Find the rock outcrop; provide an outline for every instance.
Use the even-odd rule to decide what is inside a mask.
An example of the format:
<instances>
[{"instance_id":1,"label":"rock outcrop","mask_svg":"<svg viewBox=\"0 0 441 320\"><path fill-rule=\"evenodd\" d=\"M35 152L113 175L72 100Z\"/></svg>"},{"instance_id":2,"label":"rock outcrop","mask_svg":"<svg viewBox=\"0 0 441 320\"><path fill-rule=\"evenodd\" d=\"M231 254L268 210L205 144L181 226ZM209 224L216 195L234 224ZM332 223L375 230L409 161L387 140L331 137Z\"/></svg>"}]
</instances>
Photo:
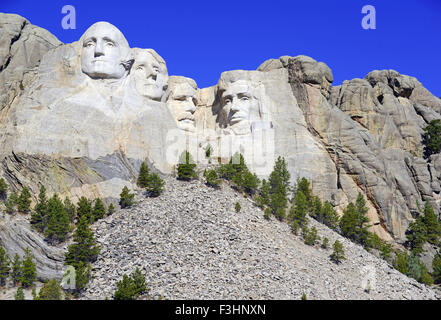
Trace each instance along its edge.
<instances>
[{"instance_id":1,"label":"rock outcrop","mask_svg":"<svg viewBox=\"0 0 441 320\"><path fill-rule=\"evenodd\" d=\"M133 188L141 161L146 161L153 170L165 175L172 173L183 150L189 150L197 163L202 164L228 161L235 152L242 152L250 169L263 178L268 177L278 156L286 158L293 185L297 178L305 177L310 180L314 193L333 204L339 213L361 192L367 201L372 229L384 239L404 243L407 226L418 215L418 205L428 200L439 215L441 208L441 154L436 154L427 159L423 157L422 135L424 127L432 120L441 118L441 100L433 96L414 78L391 70L373 71L364 78L345 81L340 86L333 86L333 73L326 64L305 56L286 56L266 61L255 71L234 70L222 73L217 86L199 89L192 79L175 76L169 77L165 61L152 49L131 48L124 36L116 27L104 22L93 24L78 41L70 44L62 44L48 32L15 15L0 14L0 175L6 179L12 190L19 190L26 184L35 196L43 183L50 194L56 192L75 200L84 195L90 198L103 198L107 202L116 202L123 186ZM208 146L212 147L211 159L206 159L205 152Z\"/></svg>"},{"instance_id":2,"label":"rock outcrop","mask_svg":"<svg viewBox=\"0 0 441 320\"><path fill-rule=\"evenodd\" d=\"M314 246L305 245L301 237L293 234L289 225L272 218L270 222L264 218L263 211L224 183L219 191L208 187L199 181L187 182L167 177L165 192L158 198L146 198L141 194L137 195L139 202L135 207L118 211L93 225L103 252L92 266L92 280L82 299L111 299L116 289L116 283L121 280L124 274L130 274L138 267L146 277L150 297L154 298L177 299L284 299L299 300L304 292L308 299L348 300L371 299L389 300L396 299L439 299L439 293L398 272L392 266L321 224L310 218L309 225L316 227L321 238L328 237L331 247L336 239L343 243L346 259L343 263L337 265L330 258L332 248L322 249L318 243ZM239 213L234 208L236 201L242 206Z\"/></svg>"}]
</instances>

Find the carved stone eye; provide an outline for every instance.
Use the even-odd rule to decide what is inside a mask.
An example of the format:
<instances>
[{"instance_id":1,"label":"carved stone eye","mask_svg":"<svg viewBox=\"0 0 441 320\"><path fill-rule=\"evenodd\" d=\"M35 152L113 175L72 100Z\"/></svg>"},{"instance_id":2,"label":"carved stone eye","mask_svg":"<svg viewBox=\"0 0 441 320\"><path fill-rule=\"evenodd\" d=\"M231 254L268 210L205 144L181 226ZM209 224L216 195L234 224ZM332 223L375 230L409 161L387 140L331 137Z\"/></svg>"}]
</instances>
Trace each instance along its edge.
<instances>
[{"instance_id":1,"label":"carved stone eye","mask_svg":"<svg viewBox=\"0 0 441 320\"><path fill-rule=\"evenodd\" d=\"M249 100L249 97L243 96L243 98L242 96L240 100L245 101Z\"/></svg>"},{"instance_id":2,"label":"carved stone eye","mask_svg":"<svg viewBox=\"0 0 441 320\"><path fill-rule=\"evenodd\" d=\"M96 44L92 41L90 41L86 43L85 46L86 47L91 47L95 45Z\"/></svg>"}]
</instances>

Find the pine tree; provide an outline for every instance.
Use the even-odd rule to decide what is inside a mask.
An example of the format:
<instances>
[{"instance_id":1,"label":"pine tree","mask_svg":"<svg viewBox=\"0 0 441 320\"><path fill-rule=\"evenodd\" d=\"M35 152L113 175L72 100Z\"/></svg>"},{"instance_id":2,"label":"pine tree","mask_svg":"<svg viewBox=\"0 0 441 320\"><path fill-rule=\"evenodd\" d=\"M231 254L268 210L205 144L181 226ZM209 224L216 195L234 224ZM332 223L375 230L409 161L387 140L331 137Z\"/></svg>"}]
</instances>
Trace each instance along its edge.
<instances>
[{"instance_id":1,"label":"pine tree","mask_svg":"<svg viewBox=\"0 0 441 320\"><path fill-rule=\"evenodd\" d=\"M70 219L64 205L56 193L48 200L47 207L47 213L48 219L47 226L44 233L46 238L51 242L62 242L66 240L67 235L70 230Z\"/></svg>"},{"instance_id":2,"label":"pine tree","mask_svg":"<svg viewBox=\"0 0 441 320\"><path fill-rule=\"evenodd\" d=\"M315 245L318 237L317 233L317 229L314 227L312 227L307 233L304 239L305 244L313 246Z\"/></svg>"},{"instance_id":3,"label":"pine tree","mask_svg":"<svg viewBox=\"0 0 441 320\"><path fill-rule=\"evenodd\" d=\"M114 203L110 203L108 207L108 211L107 213L109 216L113 214L115 210L115 208L113 204Z\"/></svg>"},{"instance_id":4,"label":"pine tree","mask_svg":"<svg viewBox=\"0 0 441 320\"><path fill-rule=\"evenodd\" d=\"M114 294L114 300L135 300L141 295L147 292L147 289L145 277L137 267L130 277L128 275L124 275L122 280L117 283L117 289Z\"/></svg>"},{"instance_id":5,"label":"pine tree","mask_svg":"<svg viewBox=\"0 0 441 320\"><path fill-rule=\"evenodd\" d=\"M439 153L441 150L441 119L437 119L429 122L429 124L424 128L423 141L424 146L425 144L424 153L425 157L428 158L433 154Z\"/></svg>"},{"instance_id":6,"label":"pine tree","mask_svg":"<svg viewBox=\"0 0 441 320\"><path fill-rule=\"evenodd\" d=\"M290 177L285 160L285 159L279 156L275 163L274 168L270 175L269 180L269 192L270 196L269 205L272 209L273 213L280 216L277 212L281 213L281 210L285 210L288 206L288 194L290 190L289 183Z\"/></svg>"},{"instance_id":7,"label":"pine tree","mask_svg":"<svg viewBox=\"0 0 441 320\"><path fill-rule=\"evenodd\" d=\"M369 233L367 229L369 220L366 215L367 209L364 205L364 201L363 196L359 192L355 205L351 202L344 210L343 215L340 220L340 228L343 235L348 238L355 242L365 245L367 244L368 240Z\"/></svg>"},{"instance_id":8,"label":"pine tree","mask_svg":"<svg viewBox=\"0 0 441 320\"><path fill-rule=\"evenodd\" d=\"M422 216L418 216L416 220L410 223L408 229L406 233L408 245L414 254L419 255L423 252L423 246L427 239L427 229Z\"/></svg>"},{"instance_id":9,"label":"pine tree","mask_svg":"<svg viewBox=\"0 0 441 320\"><path fill-rule=\"evenodd\" d=\"M6 284L6 280L9 275L10 269L10 260L6 253L6 252L4 248L0 246L0 287L4 286Z\"/></svg>"},{"instance_id":10,"label":"pine tree","mask_svg":"<svg viewBox=\"0 0 441 320\"><path fill-rule=\"evenodd\" d=\"M294 234L297 235L298 235L299 229L300 229L299 222L297 220L293 220L295 221L292 221L291 226L291 228Z\"/></svg>"},{"instance_id":11,"label":"pine tree","mask_svg":"<svg viewBox=\"0 0 441 320\"><path fill-rule=\"evenodd\" d=\"M433 270L432 274L434 282L437 284L441 283L441 254L438 252L435 256L432 262L432 266Z\"/></svg>"},{"instance_id":12,"label":"pine tree","mask_svg":"<svg viewBox=\"0 0 441 320\"><path fill-rule=\"evenodd\" d=\"M38 300L62 300L62 289L60 283L55 279L51 279L43 285L39 292L38 296Z\"/></svg>"},{"instance_id":13,"label":"pine tree","mask_svg":"<svg viewBox=\"0 0 441 320\"><path fill-rule=\"evenodd\" d=\"M90 278L91 268L91 267L90 263L86 263L81 261L79 262L78 262L75 268L75 295L78 295L86 286Z\"/></svg>"},{"instance_id":14,"label":"pine tree","mask_svg":"<svg viewBox=\"0 0 441 320\"><path fill-rule=\"evenodd\" d=\"M92 219L92 203L86 197L82 196L79 200L77 204L77 208L76 210L78 218L81 219L81 217L85 217L89 223Z\"/></svg>"},{"instance_id":15,"label":"pine tree","mask_svg":"<svg viewBox=\"0 0 441 320\"><path fill-rule=\"evenodd\" d=\"M44 232L45 228L46 229L48 217L47 201L48 202L46 194L46 190L44 186L41 186L38 198L38 201L34 208L34 212L32 212L31 217L31 224L40 232Z\"/></svg>"},{"instance_id":16,"label":"pine tree","mask_svg":"<svg viewBox=\"0 0 441 320\"><path fill-rule=\"evenodd\" d=\"M268 182L264 179L263 178L260 190L260 196L262 197L264 206L265 205L269 205L270 201L270 187Z\"/></svg>"},{"instance_id":17,"label":"pine tree","mask_svg":"<svg viewBox=\"0 0 441 320\"><path fill-rule=\"evenodd\" d=\"M302 179L298 179L297 182L297 184L296 193L300 191L303 193L306 199L306 201L308 204L312 204L313 196L312 197L312 192L309 181L305 178L303 177Z\"/></svg>"},{"instance_id":18,"label":"pine tree","mask_svg":"<svg viewBox=\"0 0 441 320\"><path fill-rule=\"evenodd\" d=\"M29 189L25 186L24 186L19 197L18 196L17 207L18 211L24 213L28 213L30 210L31 199L31 195Z\"/></svg>"},{"instance_id":19,"label":"pine tree","mask_svg":"<svg viewBox=\"0 0 441 320\"><path fill-rule=\"evenodd\" d=\"M18 285L16 284L21 281L22 275L22 263L18 254L16 253L13 260L12 265L11 271L10 275L14 285Z\"/></svg>"},{"instance_id":20,"label":"pine tree","mask_svg":"<svg viewBox=\"0 0 441 320\"><path fill-rule=\"evenodd\" d=\"M424 212L424 216L423 220L427 230L427 241L432 244L437 245L439 244L439 238L441 235L441 226L435 213L432 207L429 203L430 202L426 202L425 205Z\"/></svg>"},{"instance_id":21,"label":"pine tree","mask_svg":"<svg viewBox=\"0 0 441 320\"><path fill-rule=\"evenodd\" d=\"M307 215L308 205L306 197L301 190L298 190L296 194L295 204L291 207L290 214L290 218L296 221L297 221L300 226L301 227L305 225L306 226L308 222L307 219Z\"/></svg>"},{"instance_id":22,"label":"pine tree","mask_svg":"<svg viewBox=\"0 0 441 320\"><path fill-rule=\"evenodd\" d=\"M132 206L134 203L134 194L130 193L129 188L128 190L127 186L124 186L120 195L120 200L119 205L120 203L121 208L124 208Z\"/></svg>"},{"instance_id":23,"label":"pine tree","mask_svg":"<svg viewBox=\"0 0 441 320\"><path fill-rule=\"evenodd\" d=\"M270 208L266 208L264 211L264 217L266 220L270 220L272 212Z\"/></svg>"},{"instance_id":24,"label":"pine tree","mask_svg":"<svg viewBox=\"0 0 441 320\"><path fill-rule=\"evenodd\" d=\"M163 192L165 183L160 177L157 173L152 173L150 176L149 182L147 184L146 189L150 196L155 197L157 197Z\"/></svg>"},{"instance_id":25,"label":"pine tree","mask_svg":"<svg viewBox=\"0 0 441 320\"><path fill-rule=\"evenodd\" d=\"M4 201L7 197L7 190L8 186L3 178L0 178L0 199Z\"/></svg>"},{"instance_id":26,"label":"pine tree","mask_svg":"<svg viewBox=\"0 0 441 320\"><path fill-rule=\"evenodd\" d=\"M421 271L420 278L417 280L421 283L430 286L434 284L434 281L432 277L429 273L427 269L427 268L423 262L421 262Z\"/></svg>"},{"instance_id":27,"label":"pine tree","mask_svg":"<svg viewBox=\"0 0 441 320\"><path fill-rule=\"evenodd\" d=\"M6 210L7 213L11 214L15 212L17 206L18 200L19 197L17 192L13 192L7 199L5 202Z\"/></svg>"},{"instance_id":28,"label":"pine tree","mask_svg":"<svg viewBox=\"0 0 441 320\"><path fill-rule=\"evenodd\" d=\"M408 258L407 261L407 276L411 277L418 281L420 278L422 270L421 268L421 264L418 258L418 256L412 253L411 253Z\"/></svg>"},{"instance_id":29,"label":"pine tree","mask_svg":"<svg viewBox=\"0 0 441 320\"><path fill-rule=\"evenodd\" d=\"M333 248L333 252L331 255L331 259L338 264L342 262L342 261L346 259L344 255L344 251L343 244L336 240L334 243Z\"/></svg>"},{"instance_id":30,"label":"pine tree","mask_svg":"<svg viewBox=\"0 0 441 320\"><path fill-rule=\"evenodd\" d=\"M189 152L185 151L181 154L177 168L178 179L188 181L197 178L196 167L196 165L193 160Z\"/></svg>"},{"instance_id":31,"label":"pine tree","mask_svg":"<svg viewBox=\"0 0 441 320\"><path fill-rule=\"evenodd\" d=\"M324 205L322 207L321 213L321 217L322 223L329 227L331 229L336 230L338 226L339 221L339 217L337 213L329 201L325 201Z\"/></svg>"},{"instance_id":32,"label":"pine tree","mask_svg":"<svg viewBox=\"0 0 441 320\"><path fill-rule=\"evenodd\" d=\"M18 287L18 288L14 297L16 301L17 300L25 300L24 292L23 291L22 287Z\"/></svg>"},{"instance_id":33,"label":"pine tree","mask_svg":"<svg viewBox=\"0 0 441 320\"><path fill-rule=\"evenodd\" d=\"M73 223L76 217L76 208L75 206L68 197L66 197L63 204L68 216L71 223Z\"/></svg>"},{"instance_id":34,"label":"pine tree","mask_svg":"<svg viewBox=\"0 0 441 320\"><path fill-rule=\"evenodd\" d=\"M100 251L100 248L97 244L93 233L90 229L88 221L85 216L81 216L73 237L74 242L68 247L68 251L66 254L66 259L65 264L70 265L77 268L80 262L82 262L86 265L87 263L95 261Z\"/></svg>"},{"instance_id":35,"label":"pine tree","mask_svg":"<svg viewBox=\"0 0 441 320\"><path fill-rule=\"evenodd\" d=\"M321 247L324 249L327 249L329 245L329 240L326 236L323 240Z\"/></svg>"},{"instance_id":36,"label":"pine tree","mask_svg":"<svg viewBox=\"0 0 441 320\"><path fill-rule=\"evenodd\" d=\"M398 251L396 252L395 253L395 257L393 261L393 267L400 272L404 274L408 274L408 260L409 256L407 252L407 251L400 252Z\"/></svg>"},{"instance_id":37,"label":"pine tree","mask_svg":"<svg viewBox=\"0 0 441 320\"><path fill-rule=\"evenodd\" d=\"M391 256L392 250L392 246L390 243L382 242L381 246L380 247L380 254L381 258L385 260L390 262L391 258L392 260L392 254Z\"/></svg>"},{"instance_id":38,"label":"pine tree","mask_svg":"<svg viewBox=\"0 0 441 320\"><path fill-rule=\"evenodd\" d=\"M33 260L33 256L29 248L25 249L25 254L22 265L22 271L21 280L22 286L27 287L29 287L33 285L36 280L37 275L35 262L34 264Z\"/></svg>"},{"instance_id":39,"label":"pine tree","mask_svg":"<svg viewBox=\"0 0 441 320\"><path fill-rule=\"evenodd\" d=\"M92 220L95 221L96 221L104 217L106 212L106 209L101 199L99 198L98 197L95 201L92 211Z\"/></svg>"},{"instance_id":40,"label":"pine tree","mask_svg":"<svg viewBox=\"0 0 441 320\"><path fill-rule=\"evenodd\" d=\"M133 283L134 288L137 295L141 295L147 292L146 279L145 277L137 267L136 269L132 274L131 276Z\"/></svg>"},{"instance_id":41,"label":"pine tree","mask_svg":"<svg viewBox=\"0 0 441 320\"><path fill-rule=\"evenodd\" d=\"M140 168L137 181L137 185L140 187L145 188L147 187L149 183L150 173L148 166L145 161L141 164Z\"/></svg>"},{"instance_id":42,"label":"pine tree","mask_svg":"<svg viewBox=\"0 0 441 320\"><path fill-rule=\"evenodd\" d=\"M241 210L241 206L239 202L236 202L235 205L235 211L238 212Z\"/></svg>"},{"instance_id":43,"label":"pine tree","mask_svg":"<svg viewBox=\"0 0 441 320\"><path fill-rule=\"evenodd\" d=\"M137 296L136 294L136 290L133 284L133 281L127 274L123 275L123 279L117 283L117 289L114 294L114 300L136 300Z\"/></svg>"},{"instance_id":44,"label":"pine tree","mask_svg":"<svg viewBox=\"0 0 441 320\"><path fill-rule=\"evenodd\" d=\"M206 180L206 184L211 187L216 188L218 188L221 182L221 180L219 179L217 171L214 169L204 170L204 176Z\"/></svg>"}]
</instances>

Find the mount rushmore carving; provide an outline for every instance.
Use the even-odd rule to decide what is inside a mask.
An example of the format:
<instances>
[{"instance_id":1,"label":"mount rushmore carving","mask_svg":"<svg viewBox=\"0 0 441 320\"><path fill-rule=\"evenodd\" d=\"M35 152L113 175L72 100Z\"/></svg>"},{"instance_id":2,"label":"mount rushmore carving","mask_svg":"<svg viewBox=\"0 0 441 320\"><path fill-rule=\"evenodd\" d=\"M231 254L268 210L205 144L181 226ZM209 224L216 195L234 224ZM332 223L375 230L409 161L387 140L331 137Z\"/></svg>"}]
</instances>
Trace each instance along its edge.
<instances>
[{"instance_id":1,"label":"mount rushmore carving","mask_svg":"<svg viewBox=\"0 0 441 320\"><path fill-rule=\"evenodd\" d=\"M199 89L194 80L180 76L169 76L165 61L152 49L131 48L124 36L116 27L106 22L98 22L91 26L76 43L62 44L46 31L34 26L19 16L2 14L0 26L2 37L0 79L3 88L0 92L1 110L0 140L2 153L1 173L16 190L27 184L36 195L41 182L51 191L77 198L82 195L105 198L108 202L117 199L122 186L133 186L141 162L146 160L152 169L164 174L172 173L182 151L189 150L196 162L202 165L226 161L236 152L242 152L249 168L263 178L269 175L278 156L286 157L293 185L298 177L305 177L311 180L313 191L324 200L328 200L340 211L361 192L368 201L370 218L375 232L385 239L404 240L407 227L417 210L418 203L430 201L439 214L440 208L441 159L439 153L426 160L422 155L421 131L430 120L441 118L441 100L429 93L416 79L391 70L373 71L364 78L345 81L341 86L332 86L333 78L331 70L323 63L304 56L286 56L266 61L255 71L234 70L222 73L216 86ZM209 144L214 149L210 160L205 157L205 150Z\"/></svg>"}]
</instances>

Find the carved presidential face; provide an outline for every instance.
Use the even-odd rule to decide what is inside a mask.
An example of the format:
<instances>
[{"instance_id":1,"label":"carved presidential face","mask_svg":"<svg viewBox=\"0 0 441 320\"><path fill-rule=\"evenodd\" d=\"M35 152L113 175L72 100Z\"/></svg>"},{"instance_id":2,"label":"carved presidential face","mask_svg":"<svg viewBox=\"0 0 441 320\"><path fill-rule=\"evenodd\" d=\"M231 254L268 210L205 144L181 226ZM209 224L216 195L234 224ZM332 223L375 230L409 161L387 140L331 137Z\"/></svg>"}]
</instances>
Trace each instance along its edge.
<instances>
[{"instance_id":1,"label":"carved presidential face","mask_svg":"<svg viewBox=\"0 0 441 320\"><path fill-rule=\"evenodd\" d=\"M82 42L81 61L82 71L94 79L119 79L125 76L127 72L127 67L124 63L129 57L129 51L130 49L126 40L122 34L117 28L110 24L105 22L98 22L93 25L86 31L81 40Z\"/></svg>"},{"instance_id":2,"label":"carved presidential face","mask_svg":"<svg viewBox=\"0 0 441 320\"><path fill-rule=\"evenodd\" d=\"M168 77L167 71L165 64L159 56L156 58L150 50L146 49L144 50L140 50L135 53L135 61L132 70L132 78L134 82L134 85L139 94L153 100L160 101L167 87Z\"/></svg>"},{"instance_id":3,"label":"carved presidential face","mask_svg":"<svg viewBox=\"0 0 441 320\"><path fill-rule=\"evenodd\" d=\"M227 123L230 125L244 124L260 118L259 113L259 102L252 93L250 86L246 80L239 80L235 82L227 84L226 89L222 94L222 99L223 107L227 115Z\"/></svg>"},{"instance_id":4,"label":"carved presidential face","mask_svg":"<svg viewBox=\"0 0 441 320\"><path fill-rule=\"evenodd\" d=\"M196 99L196 89L194 84L194 86L187 82L177 83L178 84L170 83L169 85L170 95L167 102L170 111L176 120L179 128L188 131L194 131L195 127L194 120L194 113L196 109L197 100Z\"/></svg>"}]
</instances>

